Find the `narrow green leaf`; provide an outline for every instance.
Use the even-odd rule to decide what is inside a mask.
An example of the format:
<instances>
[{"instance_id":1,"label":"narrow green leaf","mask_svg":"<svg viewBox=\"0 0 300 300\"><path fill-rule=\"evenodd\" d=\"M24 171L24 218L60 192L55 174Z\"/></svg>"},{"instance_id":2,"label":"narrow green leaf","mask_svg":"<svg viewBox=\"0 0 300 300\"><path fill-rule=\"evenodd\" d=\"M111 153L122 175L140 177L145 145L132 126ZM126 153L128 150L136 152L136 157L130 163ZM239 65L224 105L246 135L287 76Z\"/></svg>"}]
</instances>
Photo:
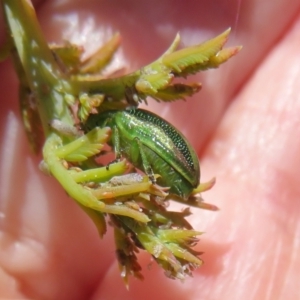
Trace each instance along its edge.
<instances>
[{"instance_id":1,"label":"narrow green leaf","mask_svg":"<svg viewBox=\"0 0 300 300\"><path fill-rule=\"evenodd\" d=\"M63 146L56 149L55 153L58 158L64 159L71 162L80 162L85 160L89 157L93 156L99 153L106 142L109 136L110 130L109 128L95 128L89 132L81 137Z\"/></svg>"},{"instance_id":2,"label":"narrow green leaf","mask_svg":"<svg viewBox=\"0 0 300 300\"><path fill-rule=\"evenodd\" d=\"M172 53L163 57L162 61L164 65L171 69L174 73L179 74L185 69L196 64L202 64L209 60L210 57L217 54L221 50L223 46L226 42L231 29L227 29L227 30L218 36L199 45L186 48L180 50Z\"/></svg>"}]
</instances>

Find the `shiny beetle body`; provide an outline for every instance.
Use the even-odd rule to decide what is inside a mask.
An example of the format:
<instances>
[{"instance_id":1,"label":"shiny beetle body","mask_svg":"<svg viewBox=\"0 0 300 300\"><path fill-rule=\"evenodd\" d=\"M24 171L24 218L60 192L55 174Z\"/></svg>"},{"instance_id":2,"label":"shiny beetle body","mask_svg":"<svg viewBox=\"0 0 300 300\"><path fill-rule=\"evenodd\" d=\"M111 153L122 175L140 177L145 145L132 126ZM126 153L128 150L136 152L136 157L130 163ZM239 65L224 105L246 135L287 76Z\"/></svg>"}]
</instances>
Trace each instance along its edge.
<instances>
[{"instance_id":1,"label":"shiny beetle body","mask_svg":"<svg viewBox=\"0 0 300 300\"><path fill-rule=\"evenodd\" d=\"M86 132L97 126L102 127L107 126L112 129L112 134L110 142L114 149L117 158L124 156L137 168L143 171L154 181L153 173L161 176L156 180L161 186L170 187L169 192L185 199L189 197L194 188L198 186L200 178L200 170L198 158L194 150L184 136L174 127L169 123L158 116L148 111L140 109L129 109L125 110L120 110L106 111L96 115L90 115L83 128Z\"/></svg>"}]
</instances>

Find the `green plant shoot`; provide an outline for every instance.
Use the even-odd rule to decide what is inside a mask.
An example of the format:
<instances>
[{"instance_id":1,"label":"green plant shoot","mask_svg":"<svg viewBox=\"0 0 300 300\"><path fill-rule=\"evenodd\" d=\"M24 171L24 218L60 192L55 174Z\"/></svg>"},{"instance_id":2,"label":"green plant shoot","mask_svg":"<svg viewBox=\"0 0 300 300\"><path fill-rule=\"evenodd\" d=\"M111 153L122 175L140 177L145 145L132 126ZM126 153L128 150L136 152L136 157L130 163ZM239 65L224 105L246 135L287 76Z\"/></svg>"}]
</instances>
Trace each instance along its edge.
<instances>
[{"instance_id":1,"label":"green plant shoot","mask_svg":"<svg viewBox=\"0 0 300 300\"><path fill-rule=\"evenodd\" d=\"M107 166L100 165L98 157L103 153L103 146L110 141L113 129L108 124L101 127L96 126L84 133L78 123L84 124L91 114L112 110L123 111L151 98L161 102L169 102L188 97L199 91L202 86L198 83L181 83L175 79L216 67L225 62L239 51L241 47L223 48L230 33L228 29L216 37L199 45L177 50L181 36L176 36L172 44L162 56L150 64L132 73L116 77L103 77L100 72L111 60L120 43L120 36L116 34L90 58L81 60L82 48L67 42L63 45L49 46L44 37L35 14L33 6L26 0L13 1L9 0L1 0L2 6L7 28L7 41L1 52L2 59L11 54L20 85L20 106L25 130L30 144L34 152L42 150L43 158L41 169L54 177L71 198L85 211L95 224L101 237L105 234L107 218L114 229L117 257L122 278L127 286L129 275L142 278L141 268L138 263L136 255L137 250L146 250L164 270L167 277L182 279L187 275L191 275L194 269L202 264L199 254L192 249L201 233L193 229L186 219L190 212L188 207L182 212L170 211L165 203L171 199L182 202L185 206L197 207L215 210L215 206L203 202L200 192L210 189L215 181L199 184L188 177L194 189L189 190L188 197L178 192L173 195L168 187L159 186L156 182L166 182L166 174L156 167L153 175L137 173L124 158ZM176 157L168 157L169 166L176 166ZM174 171L184 175L184 168ZM147 140L143 140L143 144L147 145ZM149 130L150 135L156 132ZM195 163L199 163L196 157Z\"/></svg>"}]
</instances>

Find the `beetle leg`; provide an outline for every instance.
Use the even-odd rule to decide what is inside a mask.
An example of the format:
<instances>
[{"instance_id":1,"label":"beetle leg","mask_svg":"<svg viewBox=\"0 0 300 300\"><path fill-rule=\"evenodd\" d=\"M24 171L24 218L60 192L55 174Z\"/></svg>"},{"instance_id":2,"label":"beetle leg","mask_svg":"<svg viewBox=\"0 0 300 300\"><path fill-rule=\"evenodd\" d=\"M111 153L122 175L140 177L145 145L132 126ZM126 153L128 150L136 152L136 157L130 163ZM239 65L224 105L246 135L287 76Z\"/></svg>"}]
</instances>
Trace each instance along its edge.
<instances>
[{"instance_id":1,"label":"beetle leg","mask_svg":"<svg viewBox=\"0 0 300 300\"><path fill-rule=\"evenodd\" d=\"M121 156L122 156L121 152L120 141L120 136L119 131L117 127L113 127L112 130L113 133L112 136L114 148L114 151L116 155L116 159L114 160L120 160Z\"/></svg>"},{"instance_id":2,"label":"beetle leg","mask_svg":"<svg viewBox=\"0 0 300 300\"><path fill-rule=\"evenodd\" d=\"M122 157L121 149L120 144L120 138L119 131L117 127L113 127L112 130L112 136L114 148L114 151L116 156L114 160L110 162L106 165L106 169L109 170L110 165L120 161Z\"/></svg>"},{"instance_id":3,"label":"beetle leg","mask_svg":"<svg viewBox=\"0 0 300 300\"><path fill-rule=\"evenodd\" d=\"M138 137L135 137L134 140L136 143L137 150L141 157L143 167L144 171L154 185L156 183L156 179L154 175L154 173L145 153L143 149L143 145ZM134 149L133 145L130 149ZM133 155L132 157L134 157Z\"/></svg>"}]
</instances>

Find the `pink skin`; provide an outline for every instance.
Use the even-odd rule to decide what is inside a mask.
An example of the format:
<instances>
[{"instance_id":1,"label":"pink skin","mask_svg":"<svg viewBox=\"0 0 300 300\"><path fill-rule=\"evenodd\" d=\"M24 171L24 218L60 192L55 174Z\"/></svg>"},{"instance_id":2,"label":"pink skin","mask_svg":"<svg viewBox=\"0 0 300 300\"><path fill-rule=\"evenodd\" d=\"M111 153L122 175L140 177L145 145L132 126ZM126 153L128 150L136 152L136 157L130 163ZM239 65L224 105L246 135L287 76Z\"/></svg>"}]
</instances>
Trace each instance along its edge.
<instances>
[{"instance_id":1,"label":"pink skin","mask_svg":"<svg viewBox=\"0 0 300 300\"><path fill-rule=\"evenodd\" d=\"M87 50L100 44L118 29L123 37L123 53L116 55L122 64L133 70L156 58L169 44L177 31L181 31L183 42L187 45L212 37L231 26L233 30L229 44L241 44L245 47L239 55L220 68L202 74L193 80L201 80L204 89L190 101L164 105L151 102L149 108L169 120L185 133L199 153L204 181L215 175L218 183L212 190L204 194L206 200L219 206L221 210L215 213L193 209L192 223L197 230L206 231L196 249L206 252L202 257L206 264L183 283L167 279L154 262L149 270L150 256L144 252L139 256L145 277L143 282L131 278L129 293L120 278L114 254L114 245L111 231L101 241L93 224L54 180L41 174L37 167L39 160L31 154L23 131L18 110L17 81L10 61L0 65L0 87L2 98L1 121L0 206L0 297L18 299L236 299L299 299L300 253L299 239L300 205L300 167L300 57L299 52L300 30L300 2L295 0L262 1L241 0L240 11L238 1L173 1L91 1L52 1L39 2L38 13L44 31L50 42L68 39L85 42Z\"/></svg>"}]
</instances>

